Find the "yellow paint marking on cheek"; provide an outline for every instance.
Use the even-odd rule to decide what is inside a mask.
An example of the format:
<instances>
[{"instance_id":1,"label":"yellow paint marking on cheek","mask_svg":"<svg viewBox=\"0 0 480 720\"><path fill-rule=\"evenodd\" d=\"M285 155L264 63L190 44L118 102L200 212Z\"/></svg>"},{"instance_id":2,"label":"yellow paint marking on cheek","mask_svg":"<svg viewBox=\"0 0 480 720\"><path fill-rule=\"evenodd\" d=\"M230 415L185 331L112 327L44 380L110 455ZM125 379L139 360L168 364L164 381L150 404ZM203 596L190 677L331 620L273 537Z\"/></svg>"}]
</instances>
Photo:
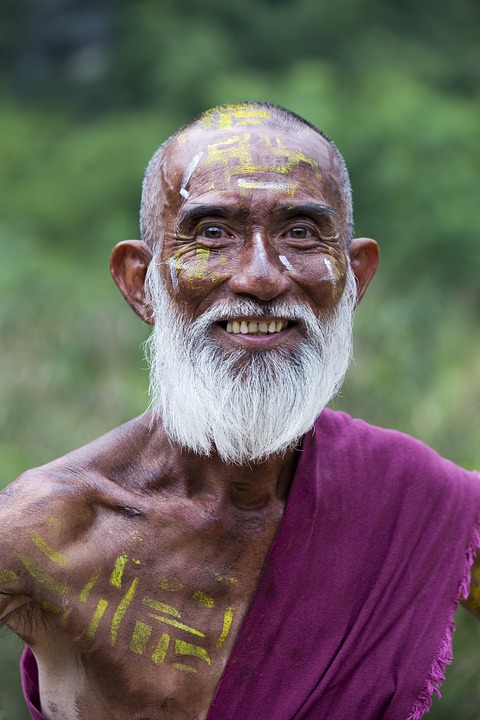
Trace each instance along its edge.
<instances>
[{"instance_id":1,"label":"yellow paint marking on cheek","mask_svg":"<svg viewBox=\"0 0 480 720\"><path fill-rule=\"evenodd\" d=\"M207 271L207 266L210 254L210 250L207 248L196 248L196 263L194 272L188 275L194 278L198 279L202 279L206 277Z\"/></svg>"},{"instance_id":2,"label":"yellow paint marking on cheek","mask_svg":"<svg viewBox=\"0 0 480 720\"><path fill-rule=\"evenodd\" d=\"M86 602L94 586L98 580L100 575L100 569L97 569L82 589L79 594L79 598L81 602Z\"/></svg>"},{"instance_id":3,"label":"yellow paint marking on cheek","mask_svg":"<svg viewBox=\"0 0 480 720\"><path fill-rule=\"evenodd\" d=\"M193 598L198 602L200 606L210 608L214 607L214 599L201 591L195 591L193 594Z\"/></svg>"},{"instance_id":4,"label":"yellow paint marking on cheek","mask_svg":"<svg viewBox=\"0 0 480 720\"><path fill-rule=\"evenodd\" d=\"M175 620L158 616L154 614L150 614L150 617L159 621L190 633L201 637L205 637L204 633L197 630Z\"/></svg>"},{"instance_id":5,"label":"yellow paint marking on cheek","mask_svg":"<svg viewBox=\"0 0 480 720\"><path fill-rule=\"evenodd\" d=\"M163 633L153 652L152 657L153 662L158 665L163 664L167 653L170 641L170 637L167 633Z\"/></svg>"},{"instance_id":6,"label":"yellow paint marking on cheek","mask_svg":"<svg viewBox=\"0 0 480 720\"><path fill-rule=\"evenodd\" d=\"M122 555L115 560L115 564L111 574L110 580L110 584L115 587L121 588L122 580L125 567L128 561L128 556Z\"/></svg>"},{"instance_id":7,"label":"yellow paint marking on cheek","mask_svg":"<svg viewBox=\"0 0 480 720\"><path fill-rule=\"evenodd\" d=\"M143 598L142 603L159 612L163 612L170 615L174 617L181 618L181 613L174 607L164 603L148 598Z\"/></svg>"},{"instance_id":8,"label":"yellow paint marking on cheek","mask_svg":"<svg viewBox=\"0 0 480 720\"><path fill-rule=\"evenodd\" d=\"M137 588L139 580L135 577L125 595L114 614L111 627L111 642L112 646L115 645L117 639L119 627L133 598Z\"/></svg>"},{"instance_id":9,"label":"yellow paint marking on cheek","mask_svg":"<svg viewBox=\"0 0 480 720\"><path fill-rule=\"evenodd\" d=\"M109 603L106 599L100 599L97 604L92 620L87 631L87 635L89 639L93 639L95 637L98 627L103 616L107 608Z\"/></svg>"},{"instance_id":10,"label":"yellow paint marking on cheek","mask_svg":"<svg viewBox=\"0 0 480 720\"><path fill-rule=\"evenodd\" d=\"M234 612L234 608L230 607L225 610L223 622L223 627L221 633L215 647L219 648L223 645L227 637L231 627L233 619Z\"/></svg>"},{"instance_id":11,"label":"yellow paint marking on cheek","mask_svg":"<svg viewBox=\"0 0 480 720\"><path fill-rule=\"evenodd\" d=\"M53 592L60 595L66 595L68 592L68 586L65 584L53 578L44 571L33 561L22 553L18 553L18 557L22 564L33 578Z\"/></svg>"},{"instance_id":12,"label":"yellow paint marking on cheek","mask_svg":"<svg viewBox=\"0 0 480 720\"><path fill-rule=\"evenodd\" d=\"M130 650L137 654L143 654L145 651L152 632L152 627L149 625L141 621L136 621L135 627L133 633L130 644Z\"/></svg>"},{"instance_id":13,"label":"yellow paint marking on cheek","mask_svg":"<svg viewBox=\"0 0 480 720\"><path fill-rule=\"evenodd\" d=\"M12 582L18 579L18 574L11 570L5 570L0 572L0 583Z\"/></svg>"},{"instance_id":14,"label":"yellow paint marking on cheek","mask_svg":"<svg viewBox=\"0 0 480 720\"><path fill-rule=\"evenodd\" d=\"M66 567L68 564L68 559L61 553L57 551L48 544L42 536L35 532L32 535L32 541L40 551L50 559L54 563L62 567Z\"/></svg>"},{"instance_id":15,"label":"yellow paint marking on cheek","mask_svg":"<svg viewBox=\"0 0 480 720\"><path fill-rule=\"evenodd\" d=\"M207 651L202 647L192 644L176 639L175 644L175 650L176 654L181 655L188 655L199 658L205 661L209 665L211 665L211 661Z\"/></svg>"}]
</instances>

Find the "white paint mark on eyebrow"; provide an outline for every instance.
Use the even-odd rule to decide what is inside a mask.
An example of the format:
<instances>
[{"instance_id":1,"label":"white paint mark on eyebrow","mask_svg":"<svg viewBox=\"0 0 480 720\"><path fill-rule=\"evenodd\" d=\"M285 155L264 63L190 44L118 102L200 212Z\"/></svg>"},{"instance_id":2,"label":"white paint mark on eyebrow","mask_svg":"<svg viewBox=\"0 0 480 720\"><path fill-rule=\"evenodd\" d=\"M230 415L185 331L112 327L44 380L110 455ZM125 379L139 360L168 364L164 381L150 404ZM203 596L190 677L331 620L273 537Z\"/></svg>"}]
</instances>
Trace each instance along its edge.
<instances>
[{"instance_id":1,"label":"white paint mark on eyebrow","mask_svg":"<svg viewBox=\"0 0 480 720\"><path fill-rule=\"evenodd\" d=\"M185 171L182 179L182 183L180 193L186 200L190 197L190 193L186 189L186 187L201 158L203 155L203 151L193 157L191 161Z\"/></svg>"},{"instance_id":2,"label":"white paint mark on eyebrow","mask_svg":"<svg viewBox=\"0 0 480 720\"><path fill-rule=\"evenodd\" d=\"M293 271L294 269L293 267L286 257L282 255L279 255L279 259L280 261L288 270Z\"/></svg>"},{"instance_id":3,"label":"white paint mark on eyebrow","mask_svg":"<svg viewBox=\"0 0 480 720\"><path fill-rule=\"evenodd\" d=\"M327 258L324 258L324 263L327 268L328 272L329 279L334 283L335 283L335 276L332 265L331 261Z\"/></svg>"},{"instance_id":4,"label":"white paint mark on eyebrow","mask_svg":"<svg viewBox=\"0 0 480 720\"><path fill-rule=\"evenodd\" d=\"M177 261L172 257L165 262L169 265L172 284L175 292L178 292L179 287L178 283L177 270Z\"/></svg>"},{"instance_id":5,"label":"white paint mark on eyebrow","mask_svg":"<svg viewBox=\"0 0 480 720\"><path fill-rule=\"evenodd\" d=\"M254 180L250 180L243 178L239 178L237 181L237 185L244 188L251 189L265 189L270 190L281 189L291 191L295 189L297 184L288 182L267 182Z\"/></svg>"}]
</instances>

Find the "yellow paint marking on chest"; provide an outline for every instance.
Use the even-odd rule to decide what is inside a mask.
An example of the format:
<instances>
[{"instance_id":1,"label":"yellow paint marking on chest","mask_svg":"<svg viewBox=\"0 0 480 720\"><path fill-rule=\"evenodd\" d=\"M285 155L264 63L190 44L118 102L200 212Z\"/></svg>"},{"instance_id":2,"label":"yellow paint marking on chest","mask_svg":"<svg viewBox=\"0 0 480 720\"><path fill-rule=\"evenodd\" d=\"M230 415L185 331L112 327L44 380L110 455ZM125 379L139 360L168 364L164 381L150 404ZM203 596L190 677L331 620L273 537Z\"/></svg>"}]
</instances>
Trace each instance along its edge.
<instances>
[{"instance_id":1,"label":"yellow paint marking on chest","mask_svg":"<svg viewBox=\"0 0 480 720\"><path fill-rule=\"evenodd\" d=\"M111 628L111 644L115 645L117 639L119 627L133 598L137 588L139 580L138 578L134 578L124 597L119 604L119 605L113 616Z\"/></svg>"},{"instance_id":2,"label":"yellow paint marking on chest","mask_svg":"<svg viewBox=\"0 0 480 720\"><path fill-rule=\"evenodd\" d=\"M201 591L195 591L192 596L194 600L195 600L203 607L211 608L214 607L214 599Z\"/></svg>"},{"instance_id":3,"label":"yellow paint marking on chest","mask_svg":"<svg viewBox=\"0 0 480 720\"><path fill-rule=\"evenodd\" d=\"M143 654L145 651L152 632L152 627L144 622L137 620L135 626L130 644L130 650L137 654Z\"/></svg>"},{"instance_id":4,"label":"yellow paint marking on chest","mask_svg":"<svg viewBox=\"0 0 480 720\"><path fill-rule=\"evenodd\" d=\"M225 581L233 584L238 582L236 578L215 572L214 575L216 579L220 582Z\"/></svg>"},{"instance_id":5,"label":"yellow paint marking on chest","mask_svg":"<svg viewBox=\"0 0 480 720\"><path fill-rule=\"evenodd\" d=\"M9 582L14 581L18 579L18 574L11 570L5 570L0 572L0 583Z\"/></svg>"},{"instance_id":6,"label":"yellow paint marking on chest","mask_svg":"<svg viewBox=\"0 0 480 720\"><path fill-rule=\"evenodd\" d=\"M143 598L142 603L159 612L163 612L178 618L181 618L181 613L174 607L164 603L148 598Z\"/></svg>"},{"instance_id":7,"label":"yellow paint marking on chest","mask_svg":"<svg viewBox=\"0 0 480 720\"><path fill-rule=\"evenodd\" d=\"M100 569L97 569L82 589L79 594L79 598L81 602L86 602L94 586L98 580L100 575Z\"/></svg>"},{"instance_id":8,"label":"yellow paint marking on chest","mask_svg":"<svg viewBox=\"0 0 480 720\"><path fill-rule=\"evenodd\" d=\"M159 621L172 626L176 628L195 635L201 637L205 637L204 633L197 630L184 624L172 619L158 616L153 613L149 616Z\"/></svg>"},{"instance_id":9,"label":"yellow paint marking on chest","mask_svg":"<svg viewBox=\"0 0 480 720\"><path fill-rule=\"evenodd\" d=\"M62 567L66 567L68 564L68 560L65 555L51 547L42 536L35 532L32 535L32 541L40 551L50 559L54 563Z\"/></svg>"},{"instance_id":10,"label":"yellow paint marking on chest","mask_svg":"<svg viewBox=\"0 0 480 720\"><path fill-rule=\"evenodd\" d=\"M66 595L68 592L68 586L52 577L43 570L33 561L22 553L18 553L18 557L23 565L31 576L41 584L48 588L51 592L61 595Z\"/></svg>"},{"instance_id":11,"label":"yellow paint marking on chest","mask_svg":"<svg viewBox=\"0 0 480 720\"><path fill-rule=\"evenodd\" d=\"M92 620L87 631L88 638L92 639L95 637L98 627L103 616L107 608L109 603L106 599L100 599L97 604Z\"/></svg>"},{"instance_id":12,"label":"yellow paint marking on chest","mask_svg":"<svg viewBox=\"0 0 480 720\"><path fill-rule=\"evenodd\" d=\"M152 656L152 660L155 664L159 665L163 663L165 659L168 649L170 641L170 637L167 633L163 633L153 652Z\"/></svg>"},{"instance_id":13,"label":"yellow paint marking on chest","mask_svg":"<svg viewBox=\"0 0 480 720\"><path fill-rule=\"evenodd\" d=\"M115 587L121 588L122 580L125 567L128 561L128 556L122 555L115 560L115 564L111 574L110 580L110 584Z\"/></svg>"},{"instance_id":14,"label":"yellow paint marking on chest","mask_svg":"<svg viewBox=\"0 0 480 720\"><path fill-rule=\"evenodd\" d=\"M181 670L192 673L198 673L197 669L185 664L181 663L174 663L173 666L176 669Z\"/></svg>"},{"instance_id":15,"label":"yellow paint marking on chest","mask_svg":"<svg viewBox=\"0 0 480 720\"><path fill-rule=\"evenodd\" d=\"M203 660L209 665L211 665L211 661L206 649L200 646L196 645L181 640L175 639L175 651L177 655L188 655L199 658Z\"/></svg>"},{"instance_id":16,"label":"yellow paint marking on chest","mask_svg":"<svg viewBox=\"0 0 480 720\"><path fill-rule=\"evenodd\" d=\"M172 592L180 591L185 586L175 578L166 578L166 577L161 580L160 585L161 590L168 590Z\"/></svg>"},{"instance_id":17,"label":"yellow paint marking on chest","mask_svg":"<svg viewBox=\"0 0 480 720\"><path fill-rule=\"evenodd\" d=\"M218 640L215 647L219 648L223 645L229 633L232 624L234 612L234 608L230 607L225 610L222 630Z\"/></svg>"}]
</instances>

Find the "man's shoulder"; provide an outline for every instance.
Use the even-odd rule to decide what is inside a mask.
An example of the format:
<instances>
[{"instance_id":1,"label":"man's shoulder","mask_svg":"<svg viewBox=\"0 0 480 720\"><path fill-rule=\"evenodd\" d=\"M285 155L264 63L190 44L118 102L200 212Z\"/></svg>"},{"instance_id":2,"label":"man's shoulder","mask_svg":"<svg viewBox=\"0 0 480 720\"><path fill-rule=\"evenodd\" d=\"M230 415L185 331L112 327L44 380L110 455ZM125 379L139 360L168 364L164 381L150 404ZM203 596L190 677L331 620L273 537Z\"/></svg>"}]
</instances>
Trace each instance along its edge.
<instances>
[{"instance_id":1,"label":"man's shoulder","mask_svg":"<svg viewBox=\"0 0 480 720\"><path fill-rule=\"evenodd\" d=\"M132 473L132 468L141 464L139 459L152 452L150 448L152 444L152 431L148 416L140 416L110 431L87 444L41 466L29 469L23 473L0 493L0 508L21 512L27 508L40 507L61 506L64 512L71 504L78 512L83 504L94 504L99 497L104 499L115 495L128 485L128 479Z\"/></svg>"}]
</instances>

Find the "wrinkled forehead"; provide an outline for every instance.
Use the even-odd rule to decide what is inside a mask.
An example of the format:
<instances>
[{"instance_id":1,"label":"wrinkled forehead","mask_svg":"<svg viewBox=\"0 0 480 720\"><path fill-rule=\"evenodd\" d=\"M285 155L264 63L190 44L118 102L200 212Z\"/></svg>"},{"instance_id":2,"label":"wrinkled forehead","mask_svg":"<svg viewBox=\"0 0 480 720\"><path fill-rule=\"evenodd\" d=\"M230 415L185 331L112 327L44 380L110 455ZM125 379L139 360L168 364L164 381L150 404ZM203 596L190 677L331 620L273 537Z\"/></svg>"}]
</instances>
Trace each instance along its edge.
<instances>
[{"instance_id":1,"label":"wrinkled forehead","mask_svg":"<svg viewBox=\"0 0 480 720\"><path fill-rule=\"evenodd\" d=\"M268 189L283 188L293 193L304 184L311 186L312 182L337 185L335 176L333 151L329 143L319 134L307 127L290 132L261 123L252 124L239 122L226 127L211 127L201 123L189 128L172 140L165 153L162 168L162 179L165 192L170 190L187 200L193 187L196 192L205 192L211 189L226 191L236 189L261 187Z\"/></svg>"}]
</instances>

